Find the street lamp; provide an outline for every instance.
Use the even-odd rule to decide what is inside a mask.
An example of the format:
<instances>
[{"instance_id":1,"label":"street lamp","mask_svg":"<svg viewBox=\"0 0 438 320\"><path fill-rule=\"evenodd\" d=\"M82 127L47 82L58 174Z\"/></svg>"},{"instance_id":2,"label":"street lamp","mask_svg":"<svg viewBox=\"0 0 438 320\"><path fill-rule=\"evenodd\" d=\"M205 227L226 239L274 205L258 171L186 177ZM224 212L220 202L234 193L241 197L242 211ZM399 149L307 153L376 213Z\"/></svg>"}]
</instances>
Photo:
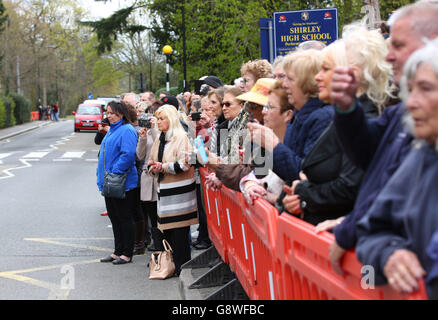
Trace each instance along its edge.
<instances>
[{"instance_id":1,"label":"street lamp","mask_svg":"<svg viewBox=\"0 0 438 320\"><path fill-rule=\"evenodd\" d=\"M162 50L162 51L166 56L166 90L169 94L170 90L170 86L169 73L169 64L170 56L173 50L171 46L169 45L165 45Z\"/></svg>"}]
</instances>

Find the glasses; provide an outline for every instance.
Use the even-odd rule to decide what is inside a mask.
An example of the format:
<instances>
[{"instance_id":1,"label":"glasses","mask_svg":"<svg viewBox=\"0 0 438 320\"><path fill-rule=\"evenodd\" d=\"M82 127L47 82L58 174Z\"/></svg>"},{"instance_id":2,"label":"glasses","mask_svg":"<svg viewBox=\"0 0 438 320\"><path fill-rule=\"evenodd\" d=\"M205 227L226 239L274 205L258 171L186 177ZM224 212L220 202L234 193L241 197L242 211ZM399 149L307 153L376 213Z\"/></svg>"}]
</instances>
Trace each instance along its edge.
<instances>
[{"instance_id":1,"label":"glasses","mask_svg":"<svg viewBox=\"0 0 438 320\"><path fill-rule=\"evenodd\" d=\"M225 107L229 107L233 104L229 102L225 102L221 104L223 105L221 106Z\"/></svg>"},{"instance_id":2,"label":"glasses","mask_svg":"<svg viewBox=\"0 0 438 320\"><path fill-rule=\"evenodd\" d=\"M274 106L270 106L269 104L265 105L263 107L264 112L265 111L269 111L277 108L279 107Z\"/></svg>"}]
</instances>

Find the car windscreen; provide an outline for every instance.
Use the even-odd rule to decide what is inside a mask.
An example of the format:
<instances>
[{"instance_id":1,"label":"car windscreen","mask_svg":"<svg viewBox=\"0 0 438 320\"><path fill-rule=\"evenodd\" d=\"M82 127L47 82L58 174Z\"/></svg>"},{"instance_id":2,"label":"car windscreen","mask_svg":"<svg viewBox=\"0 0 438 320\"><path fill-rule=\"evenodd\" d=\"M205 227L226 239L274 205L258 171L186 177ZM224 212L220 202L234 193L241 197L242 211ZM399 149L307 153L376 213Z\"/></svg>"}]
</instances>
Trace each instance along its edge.
<instances>
[{"instance_id":1,"label":"car windscreen","mask_svg":"<svg viewBox=\"0 0 438 320\"><path fill-rule=\"evenodd\" d=\"M100 115L101 113L100 107L96 106L79 106L77 112L77 114L82 115Z\"/></svg>"}]
</instances>

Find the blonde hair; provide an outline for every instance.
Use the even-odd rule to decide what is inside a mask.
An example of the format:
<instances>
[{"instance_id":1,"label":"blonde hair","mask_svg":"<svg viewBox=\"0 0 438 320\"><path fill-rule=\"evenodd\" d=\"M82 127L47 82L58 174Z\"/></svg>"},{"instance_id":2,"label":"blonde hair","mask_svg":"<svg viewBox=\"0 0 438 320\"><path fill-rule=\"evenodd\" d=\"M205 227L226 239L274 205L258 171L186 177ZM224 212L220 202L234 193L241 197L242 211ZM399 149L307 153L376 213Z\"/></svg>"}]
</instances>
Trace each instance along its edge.
<instances>
[{"instance_id":1,"label":"blonde hair","mask_svg":"<svg viewBox=\"0 0 438 320\"><path fill-rule=\"evenodd\" d=\"M319 71L321 67L321 51L314 49L309 49L307 50L301 50L289 53L284 59L283 66L285 73L293 72L296 76L298 80L298 86L300 87L304 94L310 97L318 97L318 85L314 78Z\"/></svg>"},{"instance_id":2,"label":"blonde hair","mask_svg":"<svg viewBox=\"0 0 438 320\"><path fill-rule=\"evenodd\" d=\"M254 77L256 82L259 78L271 78L273 75L273 70L272 66L267 59L260 59L258 60L251 60L245 63L241 66L241 73L242 77L245 73L251 73Z\"/></svg>"},{"instance_id":3,"label":"blonde hair","mask_svg":"<svg viewBox=\"0 0 438 320\"><path fill-rule=\"evenodd\" d=\"M348 66L347 53L346 55L345 41L342 40L344 39L340 39L335 41L323 49L322 48L321 55L321 62L322 62L327 58L328 58L333 61L334 65L337 66Z\"/></svg>"},{"instance_id":4,"label":"blonde hair","mask_svg":"<svg viewBox=\"0 0 438 320\"><path fill-rule=\"evenodd\" d=\"M163 116L167 118L169 123L169 128L167 132L166 133L166 141L168 141L172 139L172 137L177 136L183 134L185 135L186 133L180 122L180 119L179 114L175 107L172 105L167 104L162 106L154 113L155 117Z\"/></svg>"},{"instance_id":5,"label":"blonde hair","mask_svg":"<svg viewBox=\"0 0 438 320\"><path fill-rule=\"evenodd\" d=\"M390 82L392 75L392 68L390 63L386 61L386 56L388 52L388 48L384 39L379 30L368 30L362 26L354 25L349 25L344 28L343 37L348 63L350 65L357 66L361 71L360 80L360 89L373 101L380 112L388 98L392 96Z\"/></svg>"}]
</instances>

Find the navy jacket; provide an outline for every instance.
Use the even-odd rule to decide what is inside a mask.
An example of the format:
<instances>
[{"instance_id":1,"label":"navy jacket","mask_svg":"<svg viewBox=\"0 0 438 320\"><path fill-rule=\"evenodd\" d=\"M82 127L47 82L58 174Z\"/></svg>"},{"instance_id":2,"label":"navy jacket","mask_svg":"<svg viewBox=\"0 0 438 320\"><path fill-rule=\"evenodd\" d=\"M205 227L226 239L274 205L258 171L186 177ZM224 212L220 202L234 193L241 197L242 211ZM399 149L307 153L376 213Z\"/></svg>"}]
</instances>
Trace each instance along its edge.
<instances>
[{"instance_id":1,"label":"navy jacket","mask_svg":"<svg viewBox=\"0 0 438 320\"><path fill-rule=\"evenodd\" d=\"M316 98L310 98L300 111L295 111L291 123L288 124L284 139L284 143L280 143L273 149L273 171L281 178L285 181L291 181L299 179L298 175L301 167L301 163L304 158L312 148L315 142L332 121L334 112L333 107L329 105L325 105L322 101Z\"/></svg>"},{"instance_id":2,"label":"navy jacket","mask_svg":"<svg viewBox=\"0 0 438 320\"><path fill-rule=\"evenodd\" d=\"M423 268L429 274L433 266L433 261L426 251L434 233L438 230L438 199L437 195L438 189L438 153L433 147L426 143L421 144L417 143L405 159L403 163L388 182L366 214L359 222L357 226L358 241L356 251L359 260L364 264L374 266L376 284L386 283L383 270L389 256L397 249L406 249L415 252Z\"/></svg>"},{"instance_id":3,"label":"navy jacket","mask_svg":"<svg viewBox=\"0 0 438 320\"><path fill-rule=\"evenodd\" d=\"M334 229L336 241L343 249L351 249L355 247L357 241L356 230L356 223L363 217L387 182L400 165L405 156L409 152L412 136L403 129L402 118L405 109L402 104L386 108L378 118L370 119L366 118L363 110L360 106L360 102L356 101L356 107L350 113L342 113L336 112L334 122L337 134L345 152L355 165L366 171L359 190L353 210L345 218L341 224Z\"/></svg>"}]
</instances>

